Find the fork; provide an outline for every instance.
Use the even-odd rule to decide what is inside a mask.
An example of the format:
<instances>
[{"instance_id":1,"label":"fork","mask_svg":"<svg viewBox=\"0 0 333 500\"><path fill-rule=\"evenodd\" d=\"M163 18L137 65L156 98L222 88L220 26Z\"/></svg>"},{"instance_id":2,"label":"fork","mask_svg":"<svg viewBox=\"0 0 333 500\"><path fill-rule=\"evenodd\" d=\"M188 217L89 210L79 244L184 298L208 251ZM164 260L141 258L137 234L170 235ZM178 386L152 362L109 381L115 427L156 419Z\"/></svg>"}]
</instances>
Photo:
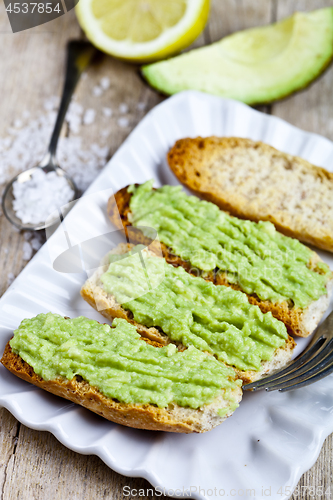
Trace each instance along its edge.
<instances>
[{"instance_id":1,"label":"fork","mask_svg":"<svg viewBox=\"0 0 333 500\"><path fill-rule=\"evenodd\" d=\"M264 389L268 391L278 390L283 392L309 385L325 377L333 372L333 313L332 311L322 324L317 328L311 341L305 350L283 370L265 378L249 384L244 385L242 389L255 391Z\"/></svg>"}]
</instances>

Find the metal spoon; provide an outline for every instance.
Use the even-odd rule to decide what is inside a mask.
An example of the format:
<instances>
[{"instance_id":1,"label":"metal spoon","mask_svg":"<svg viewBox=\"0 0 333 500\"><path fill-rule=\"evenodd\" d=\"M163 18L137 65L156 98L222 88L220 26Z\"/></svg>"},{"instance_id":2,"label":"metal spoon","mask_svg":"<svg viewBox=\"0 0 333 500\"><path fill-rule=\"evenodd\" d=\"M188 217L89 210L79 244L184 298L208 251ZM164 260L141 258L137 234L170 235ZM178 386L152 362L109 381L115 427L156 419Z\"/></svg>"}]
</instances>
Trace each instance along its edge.
<instances>
[{"instance_id":1,"label":"metal spoon","mask_svg":"<svg viewBox=\"0 0 333 500\"><path fill-rule=\"evenodd\" d=\"M50 226L56 221L48 220L47 224L43 222L36 224L23 224L21 220L16 216L13 207L13 202L14 198L13 191L13 183L16 181L23 183L29 180L34 172L40 168L46 173L53 171L59 176L65 177L74 194L72 199L75 199L78 193L74 182L57 163L56 152L59 137L66 113L73 93L77 83L83 71L89 64L97 50L89 42L81 41L70 41L67 47L67 64L65 80L60 106L48 149L46 155L38 165L23 172L12 179L7 185L4 192L2 200L2 208L5 215L9 221L19 229L39 230Z\"/></svg>"}]
</instances>

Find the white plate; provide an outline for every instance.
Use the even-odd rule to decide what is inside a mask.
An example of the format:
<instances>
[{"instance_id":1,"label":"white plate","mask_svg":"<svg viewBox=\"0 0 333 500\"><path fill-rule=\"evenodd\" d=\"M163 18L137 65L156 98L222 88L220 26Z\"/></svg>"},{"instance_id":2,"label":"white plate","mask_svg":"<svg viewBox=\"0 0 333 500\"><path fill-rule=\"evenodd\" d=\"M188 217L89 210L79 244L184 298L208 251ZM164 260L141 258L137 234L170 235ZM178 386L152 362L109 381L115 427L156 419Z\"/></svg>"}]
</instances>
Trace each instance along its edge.
<instances>
[{"instance_id":1,"label":"white plate","mask_svg":"<svg viewBox=\"0 0 333 500\"><path fill-rule=\"evenodd\" d=\"M281 499L288 498L302 474L314 464L326 436L333 431L333 375L309 387L287 393L261 393L245 394L240 407L230 419L212 431L202 435L183 435L134 430L111 423L78 406L44 392L18 379L1 366L0 371L0 404L8 409L16 418L29 427L50 431L67 447L80 453L97 455L114 470L128 476L142 476L171 496L179 496L189 489L197 499L219 496ZM152 110L139 124L65 220L72 244L109 232L111 227L105 214L105 204L110 193L130 183L156 178L156 185L178 183L166 164L165 155L176 139L187 136L210 135L240 136L264 141L288 153L299 155L332 171L333 159L333 144L324 138L301 131L279 119L258 112L240 103L189 91L170 98ZM97 320L102 318L80 298L79 291L85 279L85 274L62 274L54 270L52 264L54 257L67 248L63 233L58 231L31 261L0 300L0 353L22 319L51 310L67 316L86 315ZM320 252L325 261L333 267L333 256Z\"/></svg>"}]
</instances>

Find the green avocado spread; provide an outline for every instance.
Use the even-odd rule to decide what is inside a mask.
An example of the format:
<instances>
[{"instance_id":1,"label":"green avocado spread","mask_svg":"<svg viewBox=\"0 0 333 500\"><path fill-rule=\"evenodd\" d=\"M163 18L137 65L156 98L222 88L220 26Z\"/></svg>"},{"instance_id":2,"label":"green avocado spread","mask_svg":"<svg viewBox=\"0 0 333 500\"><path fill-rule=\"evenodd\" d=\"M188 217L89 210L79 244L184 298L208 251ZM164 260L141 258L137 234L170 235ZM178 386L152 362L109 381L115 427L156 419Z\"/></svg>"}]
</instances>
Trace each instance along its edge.
<instances>
[{"instance_id":1,"label":"green avocado spread","mask_svg":"<svg viewBox=\"0 0 333 500\"><path fill-rule=\"evenodd\" d=\"M162 408L167 407L169 403L175 403L183 407L198 408L213 401L217 396L223 394L223 398L227 401L229 410L234 410L238 405L232 397L232 391L241 385L241 380L235 380L235 374L233 370L218 362L215 358L192 347L180 353L173 344L160 348L152 346L143 341L134 326L121 319L114 320L114 328L83 317L72 319L65 319L58 314L39 314L36 318L23 320L10 342L12 350L31 366L37 374L47 381L62 377L72 380L75 376L80 376L106 396L127 403L152 404Z\"/></svg>"},{"instance_id":2,"label":"green avocado spread","mask_svg":"<svg viewBox=\"0 0 333 500\"><path fill-rule=\"evenodd\" d=\"M257 223L233 217L222 211L214 204L185 194L180 186L166 186L153 190L153 181L149 181L137 187L131 185L128 190L132 194L130 202L131 222L134 226L144 226L148 237L149 228L153 228L157 231L159 239L177 255L201 271L208 272L215 270L226 273L228 282L240 286L241 290L249 294L255 294L262 300L269 300L273 302L289 301L302 309L328 292L325 286L331 274L327 265L322 262L318 263L315 270L310 269L310 263L313 253L296 239L287 237L276 231L274 225L269 222L262 222Z\"/></svg>"},{"instance_id":3,"label":"green avocado spread","mask_svg":"<svg viewBox=\"0 0 333 500\"><path fill-rule=\"evenodd\" d=\"M115 297L122 307L131 311L135 321L149 327L160 327L171 340L180 342L186 346L193 346L200 350L213 354L221 361L242 370L260 370L262 361L271 360L275 349L284 345L288 337L285 325L274 318L270 312L263 314L258 307L249 304L246 295L229 287L216 285L199 277L193 277L181 267L176 268L166 262L161 258L137 251L141 248L136 246L132 252L122 255L110 255L110 264L108 270L100 278L104 290ZM149 277L164 276L159 282L154 283Z\"/></svg>"}]
</instances>

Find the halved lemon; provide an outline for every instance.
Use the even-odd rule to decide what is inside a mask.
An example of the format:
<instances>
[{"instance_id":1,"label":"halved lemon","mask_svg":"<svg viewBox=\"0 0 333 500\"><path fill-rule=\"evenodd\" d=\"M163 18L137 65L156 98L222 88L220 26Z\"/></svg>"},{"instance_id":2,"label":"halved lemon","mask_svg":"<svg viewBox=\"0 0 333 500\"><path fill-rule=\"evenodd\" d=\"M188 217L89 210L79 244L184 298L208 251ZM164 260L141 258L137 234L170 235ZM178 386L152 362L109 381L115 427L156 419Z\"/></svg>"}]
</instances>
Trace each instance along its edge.
<instances>
[{"instance_id":1,"label":"halved lemon","mask_svg":"<svg viewBox=\"0 0 333 500\"><path fill-rule=\"evenodd\" d=\"M101 50L114 56L134 62L146 62L155 61L177 53L192 43L204 28L208 18L210 0L79 0L76 10L77 19L90 41Z\"/></svg>"}]
</instances>

